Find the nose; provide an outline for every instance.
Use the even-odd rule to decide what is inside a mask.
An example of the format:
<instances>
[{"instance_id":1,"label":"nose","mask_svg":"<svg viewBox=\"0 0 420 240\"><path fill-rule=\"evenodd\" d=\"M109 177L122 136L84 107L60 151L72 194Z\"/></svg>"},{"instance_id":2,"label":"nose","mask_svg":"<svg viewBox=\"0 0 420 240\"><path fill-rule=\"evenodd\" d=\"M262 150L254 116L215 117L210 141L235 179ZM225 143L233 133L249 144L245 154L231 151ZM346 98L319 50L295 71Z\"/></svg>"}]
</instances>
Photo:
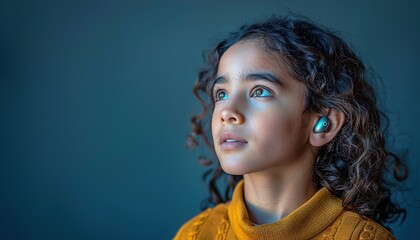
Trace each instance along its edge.
<instances>
[{"instance_id":1,"label":"nose","mask_svg":"<svg viewBox=\"0 0 420 240\"><path fill-rule=\"evenodd\" d=\"M227 104L221 113L221 122L224 124L228 123L231 124L242 124L245 120L243 113L240 111L240 107L238 106L238 102L232 102L232 101L228 103ZM228 100L232 100L234 99L230 99Z\"/></svg>"}]
</instances>

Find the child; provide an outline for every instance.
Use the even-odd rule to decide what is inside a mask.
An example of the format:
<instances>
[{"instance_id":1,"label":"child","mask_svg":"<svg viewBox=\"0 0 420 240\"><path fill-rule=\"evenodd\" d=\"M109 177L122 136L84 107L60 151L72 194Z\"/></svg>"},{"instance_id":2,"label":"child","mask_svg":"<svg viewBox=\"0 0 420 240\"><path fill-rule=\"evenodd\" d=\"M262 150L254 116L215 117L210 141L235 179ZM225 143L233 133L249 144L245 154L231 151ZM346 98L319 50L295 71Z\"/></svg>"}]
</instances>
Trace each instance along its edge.
<instances>
[{"instance_id":1,"label":"child","mask_svg":"<svg viewBox=\"0 0 420 240\"><path fill-rule=\"evenodd\" d=\"M211 196L208 201L216 206L207 209L182 226L174 239L394 239L384 224L396 221L400 215L405 216L405 210L390 199L392 185L395 180L402 181L407 177L407 168L401 163L400 158L386 149L374 92L371 86L367 83L364 65L345 42L331 31L323 29L306 20L274 17L264 22L244 26L219 43L208 55L207 66L200 72L194 91L204 108L202 113L192 118L193 133L189 139L191 144L198 145L198 136L214 149L219 160L209 183ZM224 196L220 193L220 185L216 181L226 173L229 179ZM212 143L205 131L211 116ZM234 188L231 198L230 191Z\"/></svg>"}]
</instances>

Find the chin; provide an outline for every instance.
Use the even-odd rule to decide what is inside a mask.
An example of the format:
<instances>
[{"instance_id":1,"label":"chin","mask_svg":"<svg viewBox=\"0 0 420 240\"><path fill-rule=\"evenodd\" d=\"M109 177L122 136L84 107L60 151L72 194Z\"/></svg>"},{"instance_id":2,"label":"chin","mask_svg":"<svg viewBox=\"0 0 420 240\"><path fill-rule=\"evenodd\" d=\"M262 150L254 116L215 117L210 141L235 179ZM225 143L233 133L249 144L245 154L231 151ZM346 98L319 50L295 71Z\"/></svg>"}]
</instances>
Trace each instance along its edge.
<instances>
[{"instance_id":1,"label":"chin","mask_svg":"<svg viewBox=\"0 0 420 240\"><path fill-rule=\"evenodd\" d=\"M222 167L223 171L228 174L231 175L244 175L245 173L241 171L239 171L236 169L226 169ZM231 170L233 171L230 171Z\"/></svg>"},{"instance_id":2,"label":"chin","mask_svg":"<svg viewBox=\"0 0 420 240\"><path fill-rule=\"evenodd\" d=\"M222 168L225 173L232 175L243 175L249 173L250 171L243 163L233 162L220 162Z\"/></svg>"}]
</instances>

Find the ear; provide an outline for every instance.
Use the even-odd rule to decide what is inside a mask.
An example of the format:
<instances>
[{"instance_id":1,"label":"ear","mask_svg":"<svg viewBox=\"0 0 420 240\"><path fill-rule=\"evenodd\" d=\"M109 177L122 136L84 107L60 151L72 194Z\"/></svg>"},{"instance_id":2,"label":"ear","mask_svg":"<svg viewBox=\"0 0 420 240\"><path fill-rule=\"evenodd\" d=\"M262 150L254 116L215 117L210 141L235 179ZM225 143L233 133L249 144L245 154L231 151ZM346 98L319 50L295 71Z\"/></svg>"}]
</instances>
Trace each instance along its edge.
<instances>
[{"instance_id":1,"label":"ear","mask_svg":"<svg viewBox=\"0 0 420 240\"><path fill-rule=\"evenodd\" d=\"M329 109L327 117L328 117L329 121L330 122L328 127L324 132L320 133L316 133L312 130L310 134L310 144L315 147L320 147L326 144L332 140L337 134L342 127L345 121L345 114L334 109ZM313 119L313 127L315 126L319 119L322 115L316 114Z\"/></svg>"}]
</instances>

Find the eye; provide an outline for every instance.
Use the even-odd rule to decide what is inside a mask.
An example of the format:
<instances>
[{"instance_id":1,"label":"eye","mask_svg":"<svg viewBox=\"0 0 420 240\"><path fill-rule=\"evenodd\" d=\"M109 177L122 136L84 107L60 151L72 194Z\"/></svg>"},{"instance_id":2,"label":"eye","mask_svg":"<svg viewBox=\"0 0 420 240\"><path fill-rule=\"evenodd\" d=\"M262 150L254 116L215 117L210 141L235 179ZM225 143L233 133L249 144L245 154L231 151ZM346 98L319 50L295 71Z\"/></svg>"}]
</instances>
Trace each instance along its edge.
<instances>
[{"instance_id":1,"label":"eye","mask_svg":"<svg viewBox=\"0 0 420 240\"><path fill-rule=\"evenodd\" d=\"M216 91L215 90L214 97L214 101L216 102L220 100L224 100L228 99L228 95L226 91L221 89Z\"/></svg>"},{"instance_id":2,"label":"eye","mask_svg":"<svg viewBox=\"0 0 420 240\"><path fill-rule=\"evenodd\" d=\"M272 93L268 90L260 86L259 86L255 88L251 95L251 97L268 97L272 96Z\"/></svg>"}]
</instances>

